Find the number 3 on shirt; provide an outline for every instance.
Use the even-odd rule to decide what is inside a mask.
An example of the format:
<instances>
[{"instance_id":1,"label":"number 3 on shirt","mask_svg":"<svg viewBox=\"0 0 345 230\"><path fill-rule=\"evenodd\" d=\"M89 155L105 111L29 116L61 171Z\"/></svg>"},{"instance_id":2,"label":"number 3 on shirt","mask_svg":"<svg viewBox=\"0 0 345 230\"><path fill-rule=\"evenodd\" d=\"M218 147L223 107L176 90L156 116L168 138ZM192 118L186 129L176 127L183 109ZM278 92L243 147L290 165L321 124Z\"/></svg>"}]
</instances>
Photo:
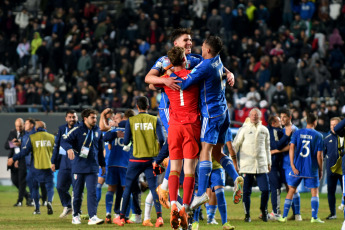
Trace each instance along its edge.
<instances>
[{"instance_id":1,"label":"number 3 on shirt","mask_svg":"<svg viewBox=\"0 0 345 230\"><path fill-rule=\"evenodd\" d=\"M303 157L307 157L310 153L310 150L309 145L310 141L304 140L301 142L304 144L301 153L300 151L300 155ZM306 153L304 155L303 153L303 149L306 149Z\"/></svg>"},{"instance_id":2,"label":"number 3 on shirt","mask_svg":"<svg viewBox=\"0 0 345 230\"><path fill-rule=\"evenodd\" d=\"M183 95L183 91L184 90L180 89L180 106L184 106L184 100Z\"/></svg>"}]
</instances>

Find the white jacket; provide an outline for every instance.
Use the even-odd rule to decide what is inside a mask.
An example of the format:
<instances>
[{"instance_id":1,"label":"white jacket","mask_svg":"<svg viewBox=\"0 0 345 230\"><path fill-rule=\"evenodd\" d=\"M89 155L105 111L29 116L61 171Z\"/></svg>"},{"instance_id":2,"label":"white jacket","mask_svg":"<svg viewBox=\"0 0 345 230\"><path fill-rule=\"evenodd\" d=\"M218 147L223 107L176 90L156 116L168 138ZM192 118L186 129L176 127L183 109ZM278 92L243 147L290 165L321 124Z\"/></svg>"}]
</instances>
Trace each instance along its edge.
<instances>
[{"instance_id":1,"label":"white jacket","mask_svg":"<svg viewBox=\"0 0 345 230\"><path fill-rule=\"evenodd\" d=\"M264 126L260 122L256 125L250 122L246 122L240 129L235 138L232 144L234 149L236 153L240 150L239 157L239 163L240 167L239 169L240 173L247 173L251 174L264 173L268 173L268 165L272 166L271 165L270 142L270 137L268 129Z\"/></svg>"}]
</instances>

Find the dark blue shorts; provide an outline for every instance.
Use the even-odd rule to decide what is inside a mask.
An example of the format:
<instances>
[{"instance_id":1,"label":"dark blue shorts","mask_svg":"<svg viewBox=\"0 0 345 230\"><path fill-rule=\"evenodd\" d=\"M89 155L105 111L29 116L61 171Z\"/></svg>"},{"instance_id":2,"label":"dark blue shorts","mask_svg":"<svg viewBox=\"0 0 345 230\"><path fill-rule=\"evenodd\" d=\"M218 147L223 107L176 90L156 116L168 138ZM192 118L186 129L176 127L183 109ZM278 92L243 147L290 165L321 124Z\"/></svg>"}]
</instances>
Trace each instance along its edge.
<instances>
[{"instance_id":1,"label":"dark blue shorts","mask_svg":"<svg viewBox=\"0 0 345 230\"><path fill-rule=\"evenodd\" d=\"M106 176L106 184L111 185L116 185L125 186L126 182L126 176L127 168L119 167L108 167L108 170Z\"/></svg>"}]
</instances>

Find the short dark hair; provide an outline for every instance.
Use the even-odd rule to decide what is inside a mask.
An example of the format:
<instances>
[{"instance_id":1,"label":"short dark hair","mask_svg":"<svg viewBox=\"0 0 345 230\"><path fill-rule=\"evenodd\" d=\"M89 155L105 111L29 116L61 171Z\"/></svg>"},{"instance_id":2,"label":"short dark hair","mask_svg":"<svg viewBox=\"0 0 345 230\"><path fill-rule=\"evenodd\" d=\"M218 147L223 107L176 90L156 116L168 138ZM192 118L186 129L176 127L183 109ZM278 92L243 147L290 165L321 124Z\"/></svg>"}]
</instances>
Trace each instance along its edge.
<instances>
[{"instance_id":1,"label":"short dark hair","mask_svg":"<svg viewBox=\"0 0 345 230\"><path fill-rule=\"evenodd\" d=\"M171 38L171 42L174 43L174 41L184 34L192 35L191 30L186 28L180 28L176 29L172 32L170 36Z\"/></svg>"},{"instance_id":2,"label":"short dark hair","mask_svg":"<svg viewBox=\"0 0 345 230\"><path fill-rule=\"evenodd\" d=\"M72 109L68 110L66 112L66 118L68 114L72 114L76 113L76 111Z\"/></svg>"},{"instance_id":3,"label":"short dark hair","mask_svg":"<svg viewBox=\"0 0 345 230\"><path fill-rule=\"evenodd\" d=\"M285 114L289 117L291 117L291 111L288 109L284 108L280 110L279 113L280 114Z\"/></svg>"},{"instance_id":4,"label":"short dark hair","mask_svg":"<svg viewBox=\"0 0 345 230\"><path fill-rule=\"evenodd\" d=\"M28 122L35 126L36 122L35 119L31 118L27 118L25 121L25 122L28 121L30 121Z\"/></svg>"},{"instance_id":5,"label":"short dark hair","mask_svg":"<svg viewBox=\"0 0 345 230\"><path fill-rule=\"evenodd\" d=\"M149 102L148 98L144 96L140 96L140 98L139 96L137 100L137 104L139 108L139 109L143 110L147 110L149 106Z\"/></svg>"},{"instance_id":6,"label":"short dark hair","mask_svg":"<svg viewBox=\"0 0 345 230\"><path fill-rule=\"evenodd\" d=\"M129 109L124 112L124 116L127 118L134 116L135 114L134 110L130 109Z\"/></svg>"},{"instance_id":7,"label":"short dark hair","mask_svg":"<svg viewBox=\"0 0 345 230\"><path fill-rule=\"evenodd\" d=\"M318 120L318 116L313 113L308 113L307 118L307 124L314 124L315 121Z\"/></svg>"},{"instance_id":8,"label":"short dark hair","mask_svg":"<svg viewBox=\"0 0 345 230\"><path fill-rule=\"evenodd\" d=\"M222 49L223 47L223 43L220 37L218 36L208 36L203 42L209 46L211 50L211 54L214 56L218 55Z\"/></svg>"},{"instance_id":9,"label":"short dark hair","mask_svg":"<svg viewBox=\"0 0 345 230\"><path fill-rule=\"evenodd\" d=\"M81 112L81 116L84 121L84 118L88 118L91 114L96 114L97 116L98 112L96 110L92 109L85 109Z\"/></svg>"},{"instance_id":10,"label":"short dark hair","mask_svg":"<svg viewBox=\"0 0 345 230\"><path fill-rule=\"evenodd\" d=\"M174 66L181 66L183 64L184 60L185 49L182 47L174 47L170 49L167 54L170 61L173 65Z\"/></svg>"}]
</instances>

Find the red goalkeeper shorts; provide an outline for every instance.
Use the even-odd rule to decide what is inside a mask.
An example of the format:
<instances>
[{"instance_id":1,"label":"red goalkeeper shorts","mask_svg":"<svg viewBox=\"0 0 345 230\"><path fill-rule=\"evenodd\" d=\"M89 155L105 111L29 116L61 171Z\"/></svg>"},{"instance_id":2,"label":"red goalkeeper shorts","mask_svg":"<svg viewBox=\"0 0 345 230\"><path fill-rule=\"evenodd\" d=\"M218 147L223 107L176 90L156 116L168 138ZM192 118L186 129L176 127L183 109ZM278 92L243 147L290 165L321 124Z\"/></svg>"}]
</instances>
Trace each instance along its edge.
<instances>
[{"instance_id":1,"label":"red goalkeeper shorts","mask_svg":"<svg viewBox=\"0 0 345 230\"><path fill-rule=\"evenodd\" d=\"M176 125L174 124L169 126L168 140L169 150L169 156L170 160L189 159L194 159L198 158L199 153L200 139L201 126L198 124L186 124Z\"/></svg>"}]
</instances>

